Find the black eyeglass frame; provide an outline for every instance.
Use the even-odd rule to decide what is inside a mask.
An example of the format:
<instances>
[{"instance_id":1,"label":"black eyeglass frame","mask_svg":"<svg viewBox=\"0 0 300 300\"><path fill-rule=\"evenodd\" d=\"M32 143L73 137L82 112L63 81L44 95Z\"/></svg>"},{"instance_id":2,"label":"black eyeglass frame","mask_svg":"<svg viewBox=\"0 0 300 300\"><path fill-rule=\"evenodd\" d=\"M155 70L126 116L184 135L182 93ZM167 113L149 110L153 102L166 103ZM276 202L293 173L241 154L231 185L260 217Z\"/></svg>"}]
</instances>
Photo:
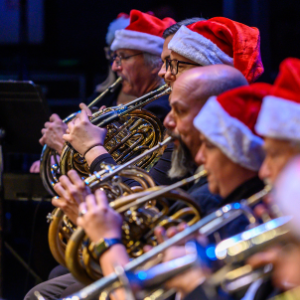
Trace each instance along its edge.
<instances>
[{"instance_id":1,"label":"black eyeglass frame","mask_svg":"<svg viewBox=\"0 0 300 300\"><path fill-rule=\"evenodd\" d=\"M139 53L127 56L123 56L125 57L115 54L114 54L112 58L112 62L116 61L116 62L117 66L120 67L122 63L122 60L126 60L132 57L140 55L145 53L143 52L141 52ZM118 58L117 62L116 60Z\"/></svg>"},{"instance_id":2,"label":"black eyeglass frame","mask_svg":"<svg viewBox=\"0 0 300 300\"><path fill-rule=\"evenodd\" d=\"M170 65L170 71L173 75L177 75L178 73L178 68L180 63L183 64L189 65L200 66L199 64L193 63L182 61L180 61L176 59L170 60L171 59L166 59L166 70L167 72ZM175 67L176 71L177 72L173 73L174 67L172 63L174 61L178 62L177 63L176 68Z\"/></svg>"}]
</instances>

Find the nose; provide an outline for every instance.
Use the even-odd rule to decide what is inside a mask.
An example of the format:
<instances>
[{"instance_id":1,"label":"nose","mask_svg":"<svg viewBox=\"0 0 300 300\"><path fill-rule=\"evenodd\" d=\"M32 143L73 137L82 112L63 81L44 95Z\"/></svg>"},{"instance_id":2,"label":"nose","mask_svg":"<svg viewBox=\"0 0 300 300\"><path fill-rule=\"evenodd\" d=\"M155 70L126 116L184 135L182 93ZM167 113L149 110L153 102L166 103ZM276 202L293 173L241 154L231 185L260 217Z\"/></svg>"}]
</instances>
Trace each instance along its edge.
<instances>
[{"instance_id":1,"label":"nose","mask_svg":"<svg viewBox=\"0 0 300 300\"><path fill-rule=\"evenodd\" d=\"M112 66L112 70L116 72L121 70L121 64L119 67L118 64L117 65L116 60L114 60Z\"/></svg>"},{"instance_id":2,"label":"nose","mask_svg":"<svg viewBox=\"0 0 300 300\"><path fill-rule=\"evenodd\" d=\"M266 157L262 164L259 170L259 175L260 179L264 180L265 179L269 179L271 174L269 169L268 164L267 158Z\"/></svg>"},{"instance_id":3,"label":"nose","mask_svg":"<svg viewBox=\"0 0 300 300\"><path fill-rule=\"evenodd\" d=\"M203 164L205 164L206 160L205 159L204 152L204 148L205 146L203 142L199 149L196 155L194 161L195 159L195 163L199 166Z\"/></svg>"},{"instance_id":4,"label":"nose","mask_svg":"<svg viewBox=\"0 0 300 300\"><path fill-rule=\"evenodd\" d=\"M170 83L171 86L174 81L175 83L176 78L176 75L173 75L170 70L170 68L165 72L164 77L165 82Z\"/></svg>"},{"instance_id":5,"label":"nose","mask_svg":"<svg viewBox=\"0 0 300 300\"><path fill-rule=\"evenodd\" d=\"M172 109L167 115L164 120L164 126L169 130L173 132L174 131L176 127L176 123L172 112Z\"/></svg>"},{"instance_id":6,"label":"nose","mask_svg":"<svg viewBox=\"0 0 300 300\"><path fill-rule=\"evenodd\" d=\"M166 64L165 61L161 67L160 71L158 72L158 76L159 76L163 79L165 80L166 68Z\"/></svg>"}]
</instances>

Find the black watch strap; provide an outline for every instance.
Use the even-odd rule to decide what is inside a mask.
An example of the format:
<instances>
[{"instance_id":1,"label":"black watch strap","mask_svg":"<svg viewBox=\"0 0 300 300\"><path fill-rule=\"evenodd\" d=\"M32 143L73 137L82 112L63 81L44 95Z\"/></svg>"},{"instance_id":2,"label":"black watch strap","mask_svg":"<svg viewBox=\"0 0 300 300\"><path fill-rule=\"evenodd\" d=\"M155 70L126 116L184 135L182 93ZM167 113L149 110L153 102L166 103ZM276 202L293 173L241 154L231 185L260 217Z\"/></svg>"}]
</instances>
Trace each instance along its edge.
<instances>
[{"instance_id":1,"label":"black watch strap","mask_svg":"<svg viewBox=\"0 0 300 300\"><path fill-rule=\"evenodd\" d=\"M112 246L116 244L123 244L121 239L119 238L113 238L109 239L103 238L105 239L102 239L96 243L91 243L89 247L89 250L94 258L98 261L102 254L106 251Z\"/></svg>"}]
</instances>

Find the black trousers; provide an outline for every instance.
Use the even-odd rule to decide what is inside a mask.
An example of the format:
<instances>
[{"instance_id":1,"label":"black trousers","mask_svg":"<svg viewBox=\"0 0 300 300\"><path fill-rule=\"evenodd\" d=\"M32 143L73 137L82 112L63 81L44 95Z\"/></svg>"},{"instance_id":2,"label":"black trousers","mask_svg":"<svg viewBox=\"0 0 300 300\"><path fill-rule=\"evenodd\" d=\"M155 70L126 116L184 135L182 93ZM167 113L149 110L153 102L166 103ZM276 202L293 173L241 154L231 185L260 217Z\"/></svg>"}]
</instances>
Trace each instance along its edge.
<instances>
[{"instance_id":1,"label":"black trousers","mask_svg":"<svg viewBox=\"0 0 300 300\"><path fill-rule=\"evenodd\" d=\"M86 286L80 283L69 273L67 274L56 277L44 282L37 285L30 290L25 296L24 300L38 300L34 294L35 291L39 291L42 296L47 300L54 300L62 298L70 295L80 290Z\"/></svg>"}]
</instances>

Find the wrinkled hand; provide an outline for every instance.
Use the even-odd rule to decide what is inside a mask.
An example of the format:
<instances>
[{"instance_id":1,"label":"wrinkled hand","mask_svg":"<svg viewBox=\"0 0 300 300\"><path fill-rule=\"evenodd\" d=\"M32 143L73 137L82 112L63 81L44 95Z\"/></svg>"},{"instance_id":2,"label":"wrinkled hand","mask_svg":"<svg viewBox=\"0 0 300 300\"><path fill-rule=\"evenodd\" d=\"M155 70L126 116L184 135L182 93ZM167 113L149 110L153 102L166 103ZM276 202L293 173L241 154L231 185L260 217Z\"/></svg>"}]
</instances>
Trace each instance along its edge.
<instances>
[{"instance_id":1,"label":"wrinkled hand","mask_svg":"<svg viewBox=\"0 0 300 300\"><path fill-rule=\"evenodd\" d=\"M68 173L68 177L64 175L59 178L59 183L55 184L54 189L59 196L52 199L52 204L56 207L61 208L71 221L76 225L78 216L79 206L80 203L84 202L86 196L91 193L89 189L82 180L79 176L75 170L70 170Z\"/></svg>"},{"instance_id":2,"label":"wrinkled hand","mask_svg":"<svg viewBox=\"0 0 300 300\"><path fill-rule=\"evenodd\" d=\"M43 135L41 139L39 141L42 146L46 144L51 148L55 150L60 154L61 154L64 145L63 134L66 132L67 126L60 118L57 114L52 114L48 123L47 121L44 126L46 127L41 130L41 131Z\"/></svg>"},{"instance_id":3,"label":"wrinkled hand","mask_svg":"<svg viewBox=\"0 0 300 300\"><path fill-rule=\"evenodd\" d=\"M103 238L121 238L122 230L121 228L122 224L122 216L110 207L105 192L100 190L96 190L95 195L88 195L86 198L85 203L81 203L79 210L81 212L85 212L83 216L79 216L77 220L77 224L83 228L91 240L96 243Z\"/></svg>"},{"instance_id":4,"label":"wrinkled hand","mask_svg":"<svg viewBox=\"0 0 300 300\"><path fill-rule=\"evenodd\" d=\"M76 151L83 155L88 149L94 145L99 144L105 145L104 144L106 133L106 129L98 127L92 124L89 120L87 113L84 111L78 114L76 118L68 123L67 133L63 135L63 139L71 144Z\"/></svg>"},{"instance_id":5,"label":"wrinkled hand","mask_svg":"<svg viewBox=\"0 0 300 300\"><path fill-rule=\"evenodd\" d=\"M40 171L40 160L35 161L31 166L30 169L30 173L39 173Z\"/></svg>"}]
</instances>

